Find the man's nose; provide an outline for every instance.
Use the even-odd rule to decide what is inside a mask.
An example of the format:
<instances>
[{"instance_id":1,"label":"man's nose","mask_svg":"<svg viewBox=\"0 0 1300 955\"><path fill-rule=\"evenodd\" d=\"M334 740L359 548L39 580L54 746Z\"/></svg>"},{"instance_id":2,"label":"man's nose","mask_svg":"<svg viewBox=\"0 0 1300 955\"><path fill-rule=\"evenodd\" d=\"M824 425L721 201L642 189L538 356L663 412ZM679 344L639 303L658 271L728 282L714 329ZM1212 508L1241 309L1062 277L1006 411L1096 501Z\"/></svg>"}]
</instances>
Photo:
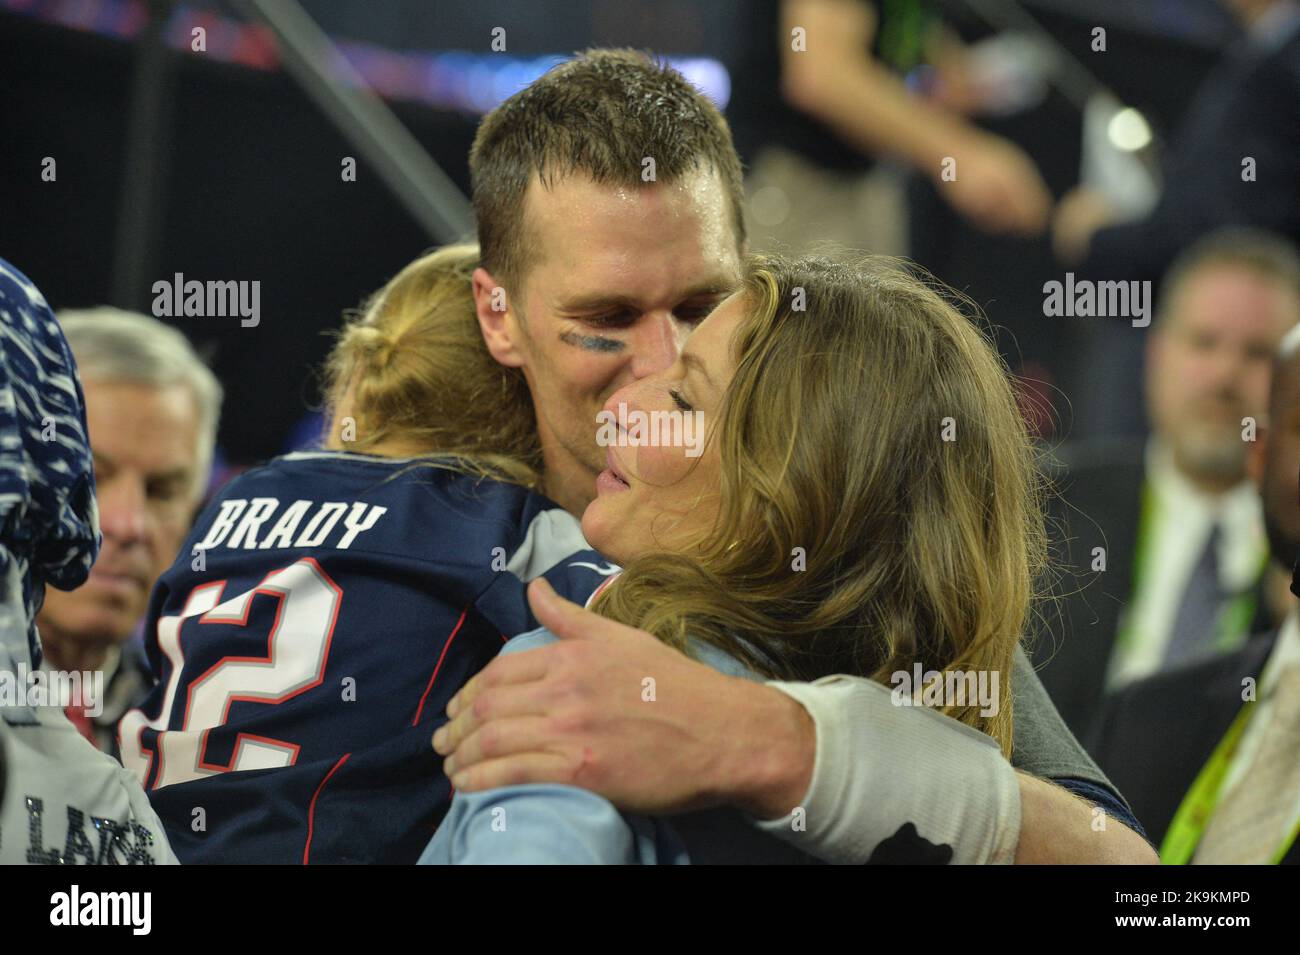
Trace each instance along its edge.
<instances>
[{"instance_id":1,"label":"man's nose","mask_svg":"<svg viewBox=\"0 0 1300 955\"><path fill-rule=\"evenodd\" d=\"M646 316L637 324L633 338L633 349L632 374L637 379L664 371L675 363L679 355L681 346L675 321L668 312L658 312Z\"/></svg>"},{"instance_id":2,"label":"man's nose","mask_svg":"<svg viewBox=\"0 0 1300 955\"><path fill-rule=\"evenodd\" d=\"M120 475L99 492L100 519L101 529L106 539L111 539L121 545L134 543L145 538L147 518L145 486L141 479Z\"/></svg>"},{"instance_id":3,"label":"man's nose","mask_svg":"<svg viewBox=\"0 0 1300 955\"><path fill-rule=\"evenodd\" d=\"M1239 350L1227 347L1221 347L1216 349L1207 365L1206 374L1207 380L1203 383L1216 392L1236 391L1239 387L1243 377L1246 373L1247 361L1245 354Z\"/></svg>"}]
</instances>

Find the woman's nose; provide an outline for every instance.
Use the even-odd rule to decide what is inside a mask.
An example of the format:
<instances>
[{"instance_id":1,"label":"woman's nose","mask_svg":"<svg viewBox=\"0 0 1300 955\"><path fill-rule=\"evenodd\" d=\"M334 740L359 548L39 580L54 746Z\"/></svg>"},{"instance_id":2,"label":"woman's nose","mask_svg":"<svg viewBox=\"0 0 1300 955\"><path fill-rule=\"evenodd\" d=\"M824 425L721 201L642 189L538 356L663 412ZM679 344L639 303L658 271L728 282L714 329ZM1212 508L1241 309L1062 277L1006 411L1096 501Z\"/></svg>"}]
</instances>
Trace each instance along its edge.
<instances>
[{"instance_id":1,"label":"woman's nose","mask_svg":"<svg viewBox=\"0 0 1300 955\"><path fill-rule=\"evenodd\" d=\"M611 395L604 406L604 410L615 416L620 422L620 428L623 427L623 417L620 413L620 406L629 412L640 404L639 396L641 381L636 381L628 384L619 389Z\"/></svg>"}]
</instances>

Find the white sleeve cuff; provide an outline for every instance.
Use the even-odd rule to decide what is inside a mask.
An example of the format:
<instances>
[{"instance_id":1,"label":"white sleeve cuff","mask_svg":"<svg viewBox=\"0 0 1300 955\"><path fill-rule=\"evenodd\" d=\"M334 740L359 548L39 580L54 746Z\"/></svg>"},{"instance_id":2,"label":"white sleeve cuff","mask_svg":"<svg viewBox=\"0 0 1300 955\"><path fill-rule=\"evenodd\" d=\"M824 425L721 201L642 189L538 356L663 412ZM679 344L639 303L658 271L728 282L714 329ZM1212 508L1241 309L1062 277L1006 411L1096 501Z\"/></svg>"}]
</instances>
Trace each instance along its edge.
<instances>
[{"instance_id":1,"label":"white sleeve cuff","mask_svg":"<svg viewBox=\"0 0 1300 955\"><path fill-rule=\"evenodd\" d=\"M802 803L783 818L753 822L757 827L829 863L867 863L880 847L876 861L950 861L954 863L1012 864L1021 828L1019 788L1014 770L991 738L934 710L917 705L898 705L888 688L871 680L833 675L811 683L769 682L803 705L815 722L817 743L812 781ZM923 843L904 830L910 822Z\"/></svg>"}]
</instances>

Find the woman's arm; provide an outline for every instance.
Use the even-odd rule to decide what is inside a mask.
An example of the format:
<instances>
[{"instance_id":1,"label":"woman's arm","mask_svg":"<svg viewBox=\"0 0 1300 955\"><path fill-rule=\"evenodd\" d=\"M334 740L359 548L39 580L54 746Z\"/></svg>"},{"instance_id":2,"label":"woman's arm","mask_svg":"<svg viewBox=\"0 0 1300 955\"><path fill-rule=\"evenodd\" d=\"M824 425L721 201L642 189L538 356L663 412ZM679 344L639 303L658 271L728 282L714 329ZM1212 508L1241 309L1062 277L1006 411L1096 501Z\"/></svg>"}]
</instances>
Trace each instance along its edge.
<instances>
[{"instance_id":1,"label":"woman's arm","mask_svg":"<svg viewBox=\"0 0 1300 955\"><path fill-rule=\"evenodd\" d=\"M420 864L625 864L643 861L637 854L637 843L633 831L610 802L586 790L560 785L536 784L498 788L474 793L457 793L448 814L419 860Z\"/></svg>"},{"instance_id":2,"label":"woman's arm","mask_svg":"<svg viewBox=\"0 0 1300 955\"><path fill-rule=\"evenodd\" d=\"M612 803L591 791L559 784L504 785L478 792L456 791L451 807L419 860L420 864L619 864L684 862L686 857L668 831L651 819L624 816ZM501 654L507 656L554 643L556 638L543 628L510 639Z\"/></svg>"}]
</instances>

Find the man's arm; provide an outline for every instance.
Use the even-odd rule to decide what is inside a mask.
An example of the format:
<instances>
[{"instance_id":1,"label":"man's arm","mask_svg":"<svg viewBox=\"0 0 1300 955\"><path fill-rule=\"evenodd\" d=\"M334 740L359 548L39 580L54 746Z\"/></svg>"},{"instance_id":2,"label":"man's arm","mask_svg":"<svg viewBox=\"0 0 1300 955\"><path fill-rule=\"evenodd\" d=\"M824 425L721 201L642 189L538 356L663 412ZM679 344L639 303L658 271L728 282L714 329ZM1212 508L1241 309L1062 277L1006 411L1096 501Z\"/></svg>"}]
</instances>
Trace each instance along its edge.
<instances>
[{"instance_id":1,"label":"man's arm","mask_svg":"<svg viewBox=\"0 0 1300 955\"><path fill-rule=\"evenodd\" d=\"M1045 228L1053 200L1032 159L1013 143L970 124L963 117L910 92L902 80L868 54L877 26L874 10L869 4L839 0L782 0L780 36L782 94L791 106L812 116L863 152L897 156L930 178L943 197L985 231L1036 235ZM792 30L803 29L808 49L796 51L791 44ZM945 163L946 159L956 160L955 168Z\"/></svg>"},{"instance_id":2,"label":"man's arm","mask_svg":"<svg viewBox=\"0 0 1300 955\"><path fill-rule=\"evenodd\" d=\"M456 696L447 710L452 720L435 735L435 748L448 757L447 770L459 791L535 782L557 782L589 788L630 811L665 813L730 803L761 819L778 820L800 806L827 805L826 817L807 821L826 828L832 841L876 826L873 802L840 794L846 776L868 786L894 778L899 766L877 759L883 734L869 721L847 718L854 708L817 703L845 693L861 704L867 694L888 693L876 683L843 677L802 686L801 701L778 688L723 675L662 645L651 636L582 610L535 581L529 592L535 613L561 640L560 644L496 660ZM1154 862L1154 854L1139 837L1112 821L1098 831L1091 807L1057 786L1017 776L1024 809L1019 815L1017 860L1072 862ZM891 707L896 718L947 720L931 710ZM807 840L806 851L847 861L841 846L816 846ZM903 794L920 806L937 787L930 785ZM972 806L993 796L967 788L959 794ZM645 698L646 678L654 680L653 700ZM828 785L832 798L818 799Z\"/></svg>"},{"instance_id":3,"label":"man's arm","mask_svg":"<svg viewBox=\"0 0 1300 955\"><path fill-rule=\"evenodd\" d=\"M1018 648L1014 657L1011 680L1015 712L1012 764L1019 771L1041 780L1049 781L1088 803L1090 807L1121 823L1145 837L1145 833L1126 802L1065 723L1029 659L1022 649Z\"/></svg>"},{"instance_id":4,"label":"man's arm","mask_svg":"<svg viewBox=\"0 0 1300 955\"><path fill-rule=\"evenodd\" d=\"M891 775L906 789L902 796L924 813L927 805L944 814L999 799L1000 777L980 754L964 749L953 733L923 735L918 717L980 735L931 710L885 706L869 710L871 696L889 697L885 688L862 678L836 677L810 684L772 683L769 687L783 691L814 717L815 727L815 768L807 789L793 797L810 812L837 813L838 817L820 844L804 844L803 849L818 856L837 855L856 832L868 832L882 800L868 789L881 766L896 766ZM1127 807L1108 798L1104 777L1069 734L1023 657L1017 654L1021 670L1012 683L1030 704L1020 714L1044 724L1037 733L1016 734L1033 753L1027 764L1069 774L1070 785L1097 798L1090 802L1061 786L1019 770L1014 774L1020 805L1015 864L1080 863L1157 863L1156 853L1143 838L1115 817ZM768 787L747 808L760 819L770 819L789 801L807 753L787 739L780 759L799 769L780 774L779 763L768 766ZM934 789L974 787L976 799L945 803L934 800ZM1005 834L990 833L980 840L993 858L1006 843ZM965 836L991 817L986 813L961 820L960 828ZM877 757L897 746L907 761L861 758L865 752ZM771 822L759 826L776 835L780 832ZM1006 812L994 812L991 818L1006 818Z\"/></svg>"},{"instance_id":5,"label":"man's arm","mask_svg":"<svg viewBox=\"0 0 1300 955\"><path fill-rule=\"evenodd\" d=\"M1136 832L1102 813L1096 807L1053 783L1019 772L1018 777L1021 806L1020 838L1015 857L1015 864L1160 864L1155 850Z\"/></svg>"}]
</instances>

